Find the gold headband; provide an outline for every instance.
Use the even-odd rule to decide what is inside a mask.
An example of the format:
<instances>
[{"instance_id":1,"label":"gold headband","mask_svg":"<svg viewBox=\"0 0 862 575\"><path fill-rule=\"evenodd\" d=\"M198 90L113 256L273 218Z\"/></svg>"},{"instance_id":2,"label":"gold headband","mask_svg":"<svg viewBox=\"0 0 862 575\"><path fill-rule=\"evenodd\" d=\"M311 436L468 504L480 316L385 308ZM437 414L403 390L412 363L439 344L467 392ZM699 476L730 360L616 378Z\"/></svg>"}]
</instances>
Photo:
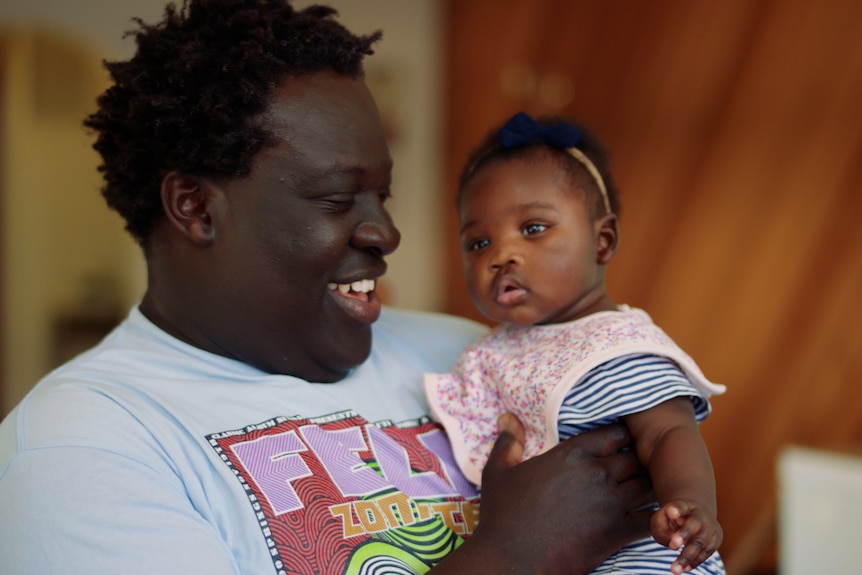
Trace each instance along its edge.
<instances>
[{"instance_id":1,"label":"gold headband","mask_svg":"<svg viewBox=\"0 0 862 575\"><path fill-rule=\"evenodd\" d=\"M611 214L612 212L606 187L598 169L586 155L576 147L568 147L570 148L565 148L568 153L582 164L592 176L598 187L602 196L606 214Z\"/></svg>"}]
</instances>

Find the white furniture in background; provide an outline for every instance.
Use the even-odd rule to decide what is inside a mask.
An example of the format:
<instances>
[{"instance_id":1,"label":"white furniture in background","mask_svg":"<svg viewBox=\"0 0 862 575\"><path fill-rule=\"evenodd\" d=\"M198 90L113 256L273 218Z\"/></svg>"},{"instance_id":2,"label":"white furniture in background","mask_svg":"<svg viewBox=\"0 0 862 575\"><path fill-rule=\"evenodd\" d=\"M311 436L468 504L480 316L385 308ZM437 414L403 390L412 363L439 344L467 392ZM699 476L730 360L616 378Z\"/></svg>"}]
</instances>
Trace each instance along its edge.
<instances>
[{"instance_id":1,"label":"white furniture in background","mask_svg":"<svg viewBox=\"0 0 862 575\"><path fill-rule=\"evenodd\" d=\"M778 511L779 575L862 575L862 449L855 453L848 451L829 451L796 446L789 446L780 453L778 461Z\"/></svg>"}]
</instances>

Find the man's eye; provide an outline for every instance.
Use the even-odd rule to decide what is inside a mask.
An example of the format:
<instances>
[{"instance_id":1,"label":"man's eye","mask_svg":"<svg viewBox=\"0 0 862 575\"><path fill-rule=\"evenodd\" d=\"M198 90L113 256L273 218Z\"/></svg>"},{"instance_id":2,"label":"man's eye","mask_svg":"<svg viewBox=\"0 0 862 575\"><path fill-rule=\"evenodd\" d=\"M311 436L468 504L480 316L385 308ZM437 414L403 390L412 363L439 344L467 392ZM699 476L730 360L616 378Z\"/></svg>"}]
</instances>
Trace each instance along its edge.
<instances>
[{"instance_id":1,"label":"man's eye","mask_svg":"<svg viewBox=\"0 0 862 575\"><path fill-rule=\"evenodd\" d=\"M547 226L542 224L532 223L525 225L522 229L522 233L527 236L537 234L542 232L546 230Z\"/></svg>"},{"instance_id":2,"label":"man's eye","mask_svg":"<svg viewBox=\"0 0 862 575\"><path fill-rule=\"evenodd\" d=\"M485 248L490 245L490 241L486 239L480 239L478 240L471 241L466 244L466 251L476 251Z\"/></svg>"},{"instance_id":3,"label":"man's eye","mask_svg":"<svg viewBox=\"0 0 862 575\"><path fill-rule=\"evenodd\" d=\"M353 195L343 194L345 195L338 195L326 197L321 200L321 204L326 208L335 211L346 211L353 207L355 200Z\"/></svg>"}]
</instances>

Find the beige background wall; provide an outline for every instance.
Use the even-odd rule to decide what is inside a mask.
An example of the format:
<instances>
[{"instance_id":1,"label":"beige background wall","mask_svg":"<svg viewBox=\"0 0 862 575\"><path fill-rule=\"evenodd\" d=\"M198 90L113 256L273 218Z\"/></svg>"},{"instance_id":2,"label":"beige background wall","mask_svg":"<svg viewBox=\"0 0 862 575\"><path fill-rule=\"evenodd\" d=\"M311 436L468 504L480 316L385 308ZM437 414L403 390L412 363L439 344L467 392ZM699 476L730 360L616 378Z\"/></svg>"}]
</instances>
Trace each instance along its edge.
<instances>
[{"instance_id":1,"label":"beige background wall","mask_svg":"<svg viewBox=\"0 0 862 575\"><path fill-rule=\"evenodd\" d=\"M776 458L790 443L828 449L862 449L862 338L858 300L862 290L862 74L862 4L856 0L723 0L719 2L680 0L535 0L509 3L503 11L498 0L448 0L447 181L451 188L470 147L493 125L521 108L535 114L574 115L598 132L611 151L611 170L622 194L621 247L608 269L608 291L615 300L644 308L694 358L709 378L727 385L728 393L713 400L715 412L701 427L716 469L719 513L726 534L722 549L731 575L772 572L775 568ZM461 278L456 225L449 219L449 311L475 316ZM841 540L837 522L829 533ZM847 547L850 558L860 549ZM496 40L506 30L506 43Z\"/></svg>"},{"instance_id":2,"label":"beige background wall","mask_svg":"<svg viewBox=\"0 0 862 575\"><path fill-rule=\"evenodd\" d=\"M2 406L8 409L63 353L55 343L61 319L101 323L107 315L115 317L135 295L137 253L133 242L124 235L119 218L105 209L98 193L99 179L95 169L98 160L86 141L79 122L103 84L98 52L86 42L56 34L50 35L27 27L6 28L2 35L3 82L2 111L3 165L0 193L2 200L2 313L3 341Z\"/></svg>"},{"instance_id":3,"label":"beige background wall","mask_svg":"<svg viewBox=\"0 0 862 575\"><path fill-rule=\"evenodd\" d=\"M151 21L161 15L163 0L5 0L0 6L0 107L0 229L2 233L0 268L2 336L0 340L0 415L9 410L58 359L88 342L86 321L95 329L126 311L143 293L145 274L139 250L122 229L122 220L106 208L99 193L98 159L80 122L94 107L95 96L107 85L100 60L129 57L133 50L133 40L121 38L135 15ZM440 161L440 104L441 14L438 0L338 0L328 3L338 9L343 23L360 34L383 28L385 36L366 68L392 136L392 150L395 161L393 215L404 233L401 249L390 258L390 271L383 286L389 304L418 309L441 309L444 295L438 286L443 267L441 242L434 240L443 224L435 191L442 188ZM58 321L65 321L72 338L57 350ZM300 7L313 2L302 0L295 3Z\"/></svg>"}]
</instances>

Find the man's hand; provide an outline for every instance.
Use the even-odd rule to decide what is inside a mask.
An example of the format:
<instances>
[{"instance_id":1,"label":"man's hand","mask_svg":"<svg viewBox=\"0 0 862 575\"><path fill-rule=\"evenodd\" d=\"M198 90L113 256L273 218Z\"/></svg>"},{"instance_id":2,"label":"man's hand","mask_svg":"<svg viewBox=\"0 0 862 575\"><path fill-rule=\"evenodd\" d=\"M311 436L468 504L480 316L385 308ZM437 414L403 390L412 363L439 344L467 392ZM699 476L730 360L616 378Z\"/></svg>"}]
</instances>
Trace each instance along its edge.
<instances>
[{"instance_id":1,"label":"man's hand","mask_svg":"<svg viewBox=\"0 0 862 575\"><path fill-rule=\"evenodd\" d=\"M467 566L472 572L551 573L587 573L623 546L648 534L650 511L637 511L655 500L648 478L632 450L621 451L632 443L625 426L615 425L590 431L568 439L542 455L521 463L524 433L520 421L506 413L499 421L500 435L484 470L481 500L480 522L475 532L462 548L462 559L482 557L478 562L460 562L458 552L442 563L440 572Z\"/></svg>"}]
</instances>

